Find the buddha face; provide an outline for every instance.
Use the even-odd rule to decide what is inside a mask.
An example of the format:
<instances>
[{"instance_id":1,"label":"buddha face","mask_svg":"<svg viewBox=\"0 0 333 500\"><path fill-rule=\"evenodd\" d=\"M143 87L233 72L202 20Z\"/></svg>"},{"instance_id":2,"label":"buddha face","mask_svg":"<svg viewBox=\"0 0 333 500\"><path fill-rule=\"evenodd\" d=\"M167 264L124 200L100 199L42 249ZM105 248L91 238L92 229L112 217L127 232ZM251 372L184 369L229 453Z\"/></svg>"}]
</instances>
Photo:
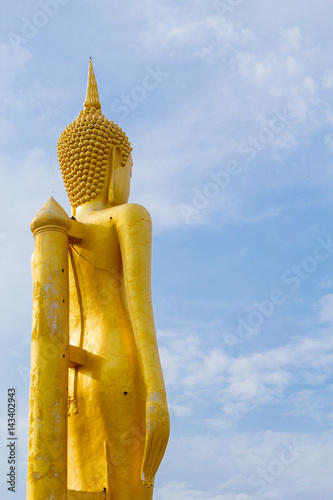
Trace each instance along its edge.
<instances>
[{"instance_id":1,"label":"buddha face","mask_svg":"<svg viewBox=\"0 0 333 500\"><path fill-rule=\"evenodd\" d=\"M118 165L114 170L113 177L113 205L119 205L124 204L128 202L130 191L130 180L132 176L132 171L133 161L131 153L127 159L125 166Z\"/></svg>"}]
</instances>

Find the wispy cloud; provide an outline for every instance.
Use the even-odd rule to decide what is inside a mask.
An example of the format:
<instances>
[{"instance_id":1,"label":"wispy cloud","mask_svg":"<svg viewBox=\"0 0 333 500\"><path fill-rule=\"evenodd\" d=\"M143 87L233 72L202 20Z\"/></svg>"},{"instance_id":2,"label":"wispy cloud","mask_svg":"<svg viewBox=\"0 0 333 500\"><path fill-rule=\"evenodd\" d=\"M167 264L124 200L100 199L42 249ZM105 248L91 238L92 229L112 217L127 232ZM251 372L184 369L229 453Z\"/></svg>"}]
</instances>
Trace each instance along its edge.
<instances>
[{"instance_id":1,"label":"wispy cloud","mask_svg":"<svg viewBox=\"0 0 333 500\"><path fill-rule=\"evenodd\" d=\"M287 397L287 403L280 409L281 413L296 414L299 407L305 416L305 405L301 402L313 396L316 403L315 390L303 392L308 383L321 390L333 374L332 362L333 356L333 341L328 331L322 330L319 323L326 322L333 323L332 309L331 305L333 295L329 294L323 297L316 305L318 317L318 331L311 337L296 336L286 344L275 348L240 356L236 358L218 348L210 350L205 349L203 341L199 335L190 337L186 336L176 339L164 339L161 353L167 384L171 388L175 404L180 400L178 395L185 391L187 398L182 400L186 407L194 409L198 399L202 398L219 404L222 417L239 420L261 407L282 402ZM322 407L316 406L316 410L307 405L309 418L321 419L319 414L325 415L329 406L324 404L325 399L321 397Z\"/></svg>"}]
</instances>

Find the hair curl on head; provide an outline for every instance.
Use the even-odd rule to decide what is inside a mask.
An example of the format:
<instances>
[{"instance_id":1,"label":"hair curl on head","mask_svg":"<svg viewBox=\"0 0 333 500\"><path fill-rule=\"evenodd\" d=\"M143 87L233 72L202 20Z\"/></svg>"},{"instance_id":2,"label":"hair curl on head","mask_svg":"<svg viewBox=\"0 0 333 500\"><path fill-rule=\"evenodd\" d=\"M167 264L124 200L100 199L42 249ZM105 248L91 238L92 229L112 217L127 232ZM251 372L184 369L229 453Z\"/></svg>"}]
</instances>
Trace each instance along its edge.
<instances>
[{"instance_id":1,"label":"hair curl on head","mask_svg":"<svg viewBox=\"0 0 333 500\"><path fill-rule=\"evenodd\" d=\"M121 165L125 166L132 149L128 138L120 127L105 117L99 108L89 107L81 111L77 119L68 126L61 134L57 145L59 164L69 200L74 208L97 197L101 192L105 181L108 158L112 147L117 146L121 148Z\"/></svg>"}]
</instances>

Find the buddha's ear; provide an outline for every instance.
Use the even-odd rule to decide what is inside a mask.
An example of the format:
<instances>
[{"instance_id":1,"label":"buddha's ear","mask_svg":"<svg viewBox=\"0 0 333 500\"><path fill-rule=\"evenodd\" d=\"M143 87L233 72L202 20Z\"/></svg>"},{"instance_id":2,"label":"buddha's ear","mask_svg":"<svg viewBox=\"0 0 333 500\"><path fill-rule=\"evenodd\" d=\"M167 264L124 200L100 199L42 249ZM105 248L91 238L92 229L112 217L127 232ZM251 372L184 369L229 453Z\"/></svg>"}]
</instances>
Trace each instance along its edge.
<instances>
[{"instance_id":1,"label":"buddha's ear","mask_svg":"<svg viewBox=\"0 0 333 500\"><path fill-rule=\"evenodd\" d=\"M116 169L120 166L121 166L122 156L122 151L120 147L116 146L111 149L109 159L110 170L110 174L108 190L108 200L111 204L115 201L114 198L114 182Z\"/></svg>"}]
</instances>

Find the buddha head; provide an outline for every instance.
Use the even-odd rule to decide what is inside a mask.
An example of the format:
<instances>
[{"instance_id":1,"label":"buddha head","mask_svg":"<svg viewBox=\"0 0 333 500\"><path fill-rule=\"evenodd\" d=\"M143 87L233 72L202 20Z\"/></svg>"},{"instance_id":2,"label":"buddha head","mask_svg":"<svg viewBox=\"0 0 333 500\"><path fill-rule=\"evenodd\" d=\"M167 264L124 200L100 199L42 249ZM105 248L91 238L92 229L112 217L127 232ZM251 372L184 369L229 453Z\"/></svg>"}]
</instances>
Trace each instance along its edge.
<instances>
[{"instance_id":1,"label":"buddha head","mask_svg":"<svg viewBox=\"0 0 333 500\"><path fill-rule=\"evenodd\" d=\"M101 107L96 80L91 59L90 59L86 100L84 104L84 108L76 119L61 134L58 143L58 157L61 171L68 197L74 212L76 208L93 200L101 200L104 206L113 206L128 202L132 165L131 146L128 138L120 127L105 117L101 111Z\"/></svg>"}]
</instances>

